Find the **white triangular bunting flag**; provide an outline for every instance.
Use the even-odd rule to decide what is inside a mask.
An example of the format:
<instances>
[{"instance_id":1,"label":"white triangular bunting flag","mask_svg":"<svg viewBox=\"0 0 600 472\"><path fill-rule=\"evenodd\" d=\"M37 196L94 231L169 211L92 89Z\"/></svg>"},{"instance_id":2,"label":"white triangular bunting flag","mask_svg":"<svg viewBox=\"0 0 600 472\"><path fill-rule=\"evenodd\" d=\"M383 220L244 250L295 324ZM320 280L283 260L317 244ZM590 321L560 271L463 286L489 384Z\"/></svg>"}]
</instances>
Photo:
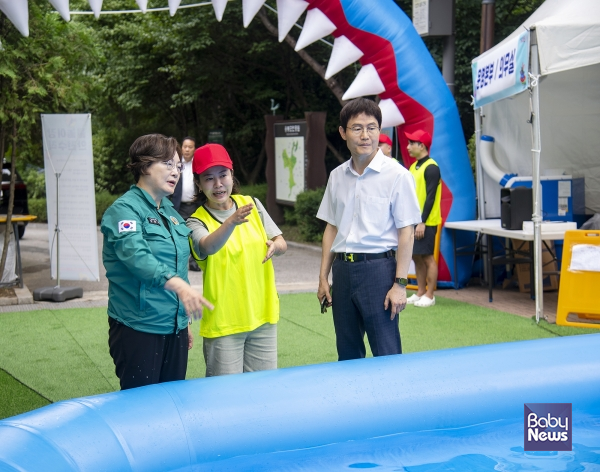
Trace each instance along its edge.
<instances>
[{"instance_id":1,"label":"white triangular bunting flag","mask_svg":"<svg viewBox=\"0 0 600 472\"><path fill-rule=\"evenodd\" d=\"M148 0L136 0L136 2L142 12L143 13L145 14L147 10L147 6Z\"/></svg>"},{"instance_id":2,"label":"white triangular bunting flag","mask_svg":"<svg viewBox=\"0 0 600 472\"><path fill-rule=\"evenodd\" d=\"M102 7L103 0L88 0L88 2L93 12L96 19L98 19L100 15Z\"/></svg>"},{"instance_id":3,"label":"white triangular bunting flag","mask_svg":"<svg viewBox=\"0 0 600 472\"><path fill-rule=\"evenodd\" d=\"M223 16L227 3L228 0L211 0L215 13L216 18L219 22L222 21Z\"/></svg>"},{"instance_id":4,"label":"white triangular bunting flag","mask_svg":"<svg viewBox=\"0 0 600 472\"><path fill-rule=\"evenodd\" d=\"M265 2L267 0L243 0L243 24L246 29L254 17L258 12Z\"/></svg>"},{"instance_id":5,"label":"white triangular bunting flag","mask_svg":"<svg viewBox=\"0 0 600 472\"><path fill-rule=\"evenodd\" d=\"M181 0L168 0L168 1L170 16L174 16L176 13L179 6L181 2Z\"/></svg>"},{"instance_id":6,"label":"white triangular bunting flag","mask_svg":"<svg viewBox=\"0 0 600 472\"><path fill-rule=\"evenodd\" d=\"M66 21L70 21L70 13L69 0L49 0L53 7L58 11L62 18Z\"/></svg>"},{"instance_id":7,"label":"white triangular bunting flag","mask_svg":"<svg viewBox=\"0 0 600 472\"><path fill-rule=\"evenodd\" d=\"M320 10L317 8L308 10L302 31L296 45L295 50L298 51L302 49L316 41L333 33L337 28L333 22Z\"/></svg>"},{"instance_id":8,"label":"white triangular bunting flag","mask_svg":"<svg viewBox=\"0 0 600 472\"><path fill-rule=\"evenodd\" d=\"M382 114L382 128L393 127L406 123L403 116L395 103L392 99L384 99L379 102L379 106L381 110Z\"/></svg>"},{"instance_id":9,"label":"white triangular bunting flag","mask_svg":"<svg viewBox=\"0 0 600 472\"><path fill-rule=\"evenodd\" d=\"M2 11L22 35L28 37L29 33L28 21L29 17L28 12L28 4L27 0L0 0L0 11Z\"/></svg>"},{"instance_id":10,"label":"white triangular bunting flag","mask_svg":"<svg viewBox=\"0 0 600 472\"><path fill-rule=\"evenodd\" d=\"M308 6L308 2L301 0L277 0L278 26L278 36L279 42L282 42L286 36Z\"/></svg>"},{"instance_id":11,"label":"white triangular bunting flag","mask_svg":"<svg viewBox=\"0 0 600 472\"><path fill-rule=\"evenodd\" d=\"M341 36L335 39L332 51L324 79L328 79L349 65L359 60L364 54L360 49L356 46L345 36Z\"/></svg>"},{"instance_id":12,"label":"white triangular bunting flag","mask_svg":"<svg viewBox=\"0 0 600 472\"><path fill-rule=\"evenodd\" d=\"M385 87L378 74L375 68L372 64L367 64L362 67L355 79L341 99L346 100L371 95L376 95L385 91Z\"/></svg>"}]
</instances>

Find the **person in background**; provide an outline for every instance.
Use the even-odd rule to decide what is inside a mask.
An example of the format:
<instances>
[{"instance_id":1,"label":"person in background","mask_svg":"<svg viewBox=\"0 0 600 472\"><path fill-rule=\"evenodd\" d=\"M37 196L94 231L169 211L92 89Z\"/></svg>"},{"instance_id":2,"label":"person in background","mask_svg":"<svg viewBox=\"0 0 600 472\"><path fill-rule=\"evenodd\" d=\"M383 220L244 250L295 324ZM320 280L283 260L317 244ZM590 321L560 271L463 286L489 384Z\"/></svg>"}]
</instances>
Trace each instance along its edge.
<instances>
[{"instance_id":1,"label":"person in background","mask_svg":"<svg viewBox=\"0 0 600 472\"><path fill-rule=\"evenodd\" d=\"M192 168L192 164L195 148L196 150L196 140L192 137L188 136L183 139L181 147L185 166L172 197L172 201L175 209L177 210L184 220L187 220L197 208L195 201L195 189ZM188 269L192 271L200 271L198 266L191 256L190 257Z\"/></svg>"},{"instance_id":2,"label":"person in background","mask_svg":"<svg viewBox=\"0 0 600 472\"><path fill-rule=\"evenodd\" d=\"M409 141L407 147L408 153L416 160L409 169L415 180L417 196L421 212L420 222L416 225L414 233L413 259L415 266L418 287L418 291L407 300L407 304L413 304L417 307L428 307L436 305L434 293L438 275L438 268L434 256L434 252L437 227L442 221L441 212L441 179L439 167L435 161L428 155L432 140L430 134L422 130L418 130L412 133L404 133Z\"/></svg>"},{"instance_id":3,"label":"person in background","mask_svg":"<svg viewBox=\"0 0 600 472\"><path fill-rule=\"evenodd\" d=\"M206 310L200 326L207 377L221 375L272 369L277 368L277 324L279 317L279 302L271 258L285 253L288 247L281 233L259 200L239 194L239 185L233 174L233 166L230 157L224 147L218 144L208 144L196 149L193 162L194 179L198 190L198 209L187 221L187 227L192 230L191 239L192 253L203 272L203 287L205 296L217 306L213 311Z\"/></svg>"},{"instance_id":4,"label":"person in background","mask_svg":"<svg viewBox=\"0 0 600 472\"><path fill-rule=\"evenodd\" d=\"M364 358L366 353L364 338L365 331L374 357L402 353L398 320L399 314L405 307L407 278L414 239L412 226L420 221L420 213L415 191L414 180L408 170L386 157L378 147L382 117L380 108L371 100L360 98L348 102L341 111L339 132L347 144L351 158L331 172L317 217L327 222L322 241L322 254L317 297L332 307L338 355L338 360ZM327 278L333 270L333 295Z\"/></svg>"},{"instance_id":5,"label":"person in background","mask_svg":"<svg viewBox=\"0 0 600 472\"><path fill-rule=\"evenodd\" d=\"M128 167L133 174L136 184L108 208L101 221L101 230L104 236L102 258L109 284L108 297L109 349L122 390L163 382L186 379L188 351L194 345L189 325L192 319L200 317L203 307L214 307L188 284L189 230L167 197L173 193L184 166L180 158L181 153L177 140L158 134L150 134L136 139L129 150L130 160Z\"/></svg>"},{"instance_id":6,"label":"person in background","mask_svg":"<svg viewBox=\"0 0 600 472\"><path fill-rule=\"evenodd\" d=\"M390 137L385 134L380 133L379 138L379 147L382 151L385 156L389 157L393 157L392 154L392 141Z\"/></svg>"},{"instance_id":7,"label":"person in background","mask_svg":"<svg viewBox=\"0 0 600 472\"><path fill-rule=\"evenodd\" d=\"M192 165L193 158L196 147L196 140L192 137L188 136L183 139L181 147L183 158L185 165L184 169L172 197L173 206L180 214L184 220L187 220L196 209L197 207L194 201L195 195L195 190L193 178Z\"/></svg>"}]
</instances>

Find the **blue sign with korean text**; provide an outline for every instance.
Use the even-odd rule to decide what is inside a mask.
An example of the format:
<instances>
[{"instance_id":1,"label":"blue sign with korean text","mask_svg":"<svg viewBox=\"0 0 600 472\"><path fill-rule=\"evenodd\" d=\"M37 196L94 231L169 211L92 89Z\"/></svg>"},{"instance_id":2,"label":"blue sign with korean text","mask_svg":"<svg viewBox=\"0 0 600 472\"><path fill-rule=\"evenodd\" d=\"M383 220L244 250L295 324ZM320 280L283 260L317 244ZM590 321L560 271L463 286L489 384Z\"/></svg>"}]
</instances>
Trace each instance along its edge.
<instances>
[{"instance_id":1,"label":"blue sign with korean text","mask_svg":"<svg viewBox=\"0 0 600 472\"><path fill-rule=\"evenodd\" d=\"M476 109L482 106L519 93L527 89L529 82L529 32L525 32L518 37L480 57L478 61L472 63L474 107Z\"/></svg>"}]
</instances>

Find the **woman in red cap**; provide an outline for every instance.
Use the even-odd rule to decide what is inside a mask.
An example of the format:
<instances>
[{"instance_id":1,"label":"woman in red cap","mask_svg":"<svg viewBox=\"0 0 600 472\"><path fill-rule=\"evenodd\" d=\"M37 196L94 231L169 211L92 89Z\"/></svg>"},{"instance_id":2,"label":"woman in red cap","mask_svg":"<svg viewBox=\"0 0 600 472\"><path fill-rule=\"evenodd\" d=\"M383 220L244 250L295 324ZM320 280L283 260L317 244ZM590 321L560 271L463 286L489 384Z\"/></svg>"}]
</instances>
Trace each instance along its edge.
<instances>
[{"instance_id":1,"label":"woman in red cap","mask_svg":"<svg viewBox=\"0 0 600 472\"><path fill-rule=\"evenodd\" d=\"M200 333L203 338L203 351L206 364L206 377L213 376L271 369L277 368L277 322L279 318L279 300L275 285L274 272L271 257L285 253L287 246L281 232L260 202L252 197L239 195L239 185L233 174L232 162L225 148L218 144L208 144L195 150L193 162L194 181L198 190L197 201L199 208L187 221L187 225L192 231L190 238L193 255L203 271L203 294L209 301L220 300L214 310L204 310Z\"/></svg>"}]
</instances>

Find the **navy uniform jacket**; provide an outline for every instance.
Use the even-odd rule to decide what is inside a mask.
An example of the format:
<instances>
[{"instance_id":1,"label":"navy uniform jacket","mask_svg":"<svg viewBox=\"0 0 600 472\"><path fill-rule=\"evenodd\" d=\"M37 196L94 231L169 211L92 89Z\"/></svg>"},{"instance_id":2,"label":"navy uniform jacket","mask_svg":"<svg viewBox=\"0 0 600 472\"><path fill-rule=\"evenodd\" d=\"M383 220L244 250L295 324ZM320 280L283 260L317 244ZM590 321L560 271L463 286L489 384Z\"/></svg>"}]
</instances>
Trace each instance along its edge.
<instances>
[{"instance_id":1,"label":"navy uniform jacket","mask_svg":"<svg viewBox=\"0 0 600 472\"><path fill-rule=\"evenodd\" d=\"M171 334L187 328L188 322L184 307L175 293L164 289L164 284L175 275L188 282L188 258L190 253L188 239L190 231L181 217L174 209L168 198L163 198L158 210L155 202L147 192L133 185L128 192L114 202L103 215L101 229L104 236L103 260L109 285L108 316L138 331L156 334Z\"/></svg>"}]
</instances>

